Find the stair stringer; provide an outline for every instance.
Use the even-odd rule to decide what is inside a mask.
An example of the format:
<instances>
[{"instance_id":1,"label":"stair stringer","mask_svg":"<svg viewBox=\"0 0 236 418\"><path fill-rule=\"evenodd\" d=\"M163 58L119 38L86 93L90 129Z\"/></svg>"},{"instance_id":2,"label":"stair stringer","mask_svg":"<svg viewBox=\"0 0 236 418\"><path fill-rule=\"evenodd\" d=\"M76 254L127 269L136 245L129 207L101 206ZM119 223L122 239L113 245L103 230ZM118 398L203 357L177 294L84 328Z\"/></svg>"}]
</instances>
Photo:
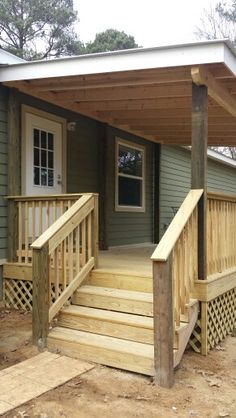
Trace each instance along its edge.
<instances>
[{"instance_id":1,"label":"stair stringer","mask_svg":"<svg viewBox=\"0 0 236 418\"><path fill-rule=\"evenodd\" d=\"M181 360L194 328L198 318L199 308L199 303L197 302L188 308L188 310L189 320L188 325L179 335L179 344L178 349L174 351L174 367L177 367Z\"/></svg>"}]
</instances>

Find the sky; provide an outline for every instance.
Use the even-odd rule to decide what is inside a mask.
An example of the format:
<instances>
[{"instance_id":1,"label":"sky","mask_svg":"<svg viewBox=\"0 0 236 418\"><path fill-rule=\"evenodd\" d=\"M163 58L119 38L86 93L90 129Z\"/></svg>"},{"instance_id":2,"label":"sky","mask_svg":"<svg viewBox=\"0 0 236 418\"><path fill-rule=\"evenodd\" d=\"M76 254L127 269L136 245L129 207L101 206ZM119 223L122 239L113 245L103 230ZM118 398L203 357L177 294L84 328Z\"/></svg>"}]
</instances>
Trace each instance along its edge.
<instances>
[{"instance_id":1,"label":"sky","mask_svg":"<svg viewBox=\"0 0 236 418\"><path fill-rule=\"evenodd\" d=\"M80 21L78 29L80 40L86 43L94 39L96 33L112 28L125 31L128 35L133 35L139 46L147 47L152 46L189 42L197 39L194 36L194 29L199 23L204 12L204 8L208 8L211 4L214 7L220 0L117 0L74 0L74 6L78 13Z\"/></svg>"}]
</instances>

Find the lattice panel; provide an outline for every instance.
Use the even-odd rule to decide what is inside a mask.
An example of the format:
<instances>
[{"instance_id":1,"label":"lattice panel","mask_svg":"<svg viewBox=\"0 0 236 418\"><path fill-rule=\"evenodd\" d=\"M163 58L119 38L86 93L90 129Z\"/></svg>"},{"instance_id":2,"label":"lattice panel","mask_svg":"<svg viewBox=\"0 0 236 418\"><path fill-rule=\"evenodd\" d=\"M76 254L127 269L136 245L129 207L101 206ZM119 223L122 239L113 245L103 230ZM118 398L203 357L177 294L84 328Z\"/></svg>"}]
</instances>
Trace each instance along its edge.
<instances>
[{"instance_id":1,"label":"lattice panel","mask_svg":"<svg viewBox=\"0 0 236 418\"><path fill-rule=\"evenodd\" d=\"M196 324L189 341L189 344L194 351L198 353L201 353L201 324L200 315L199 313L199 317Z\"/></svg>"},{"instance_id":2,"label":"lattice panel","mask_svg":"<svg viewBox=\"0 0 236 418\"><path fill-rule=\"evenodd\" d=\"M10 279L4 279L4 295L5 307L12 308L24 310L32 310L32 293L33 285L31 281L20 280Z\"/></svg>"},{"instance_id":3,"label":"lattice panel","mask_svg":"<svg viewBox=\"0 0 236 418\"><path fill-rule=\"evenodd\" d=\"M233 329L236 325L236 287L213 300L207 304L208 330L207 328L208 349L214 348L218 344L229 334L231 333Z\"/></svg>"},{"instance_id":4,"label":"lattice panel","mask_svg":"<svg viewBox=\"0 0 236 418\"><path fill-rule=\"evenodd\" d=\"M32 300L33 286L32 281L21 280L9 279L4 279L4 299L6 308L11 308L23 310L28 310L32 311ZM51 286L51 303L55 302L55 287L53 283ZM62 285L59 285L59 292L58 297L62 292Z\"/></svg>"}]
</instances>

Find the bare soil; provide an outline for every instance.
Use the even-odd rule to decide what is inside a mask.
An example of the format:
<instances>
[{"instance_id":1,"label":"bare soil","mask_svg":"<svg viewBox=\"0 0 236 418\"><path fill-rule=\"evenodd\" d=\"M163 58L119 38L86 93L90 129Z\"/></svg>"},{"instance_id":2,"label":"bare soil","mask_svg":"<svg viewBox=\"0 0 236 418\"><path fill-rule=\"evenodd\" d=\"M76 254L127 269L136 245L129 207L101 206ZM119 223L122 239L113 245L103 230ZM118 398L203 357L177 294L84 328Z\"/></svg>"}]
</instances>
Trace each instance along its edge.
<instances>
[{"instance_id":1,"label":"bare soil","mask_svg":"<svg viewBox=\"0 0 236 418\"><path fill-rule=\"evenodd\" d=\"M150 378L127 372L101 366L97 366L92 370L14 410L2 416L8 418L36 417L41 418L58 418L62 417L75 418L129 418L133 417L158 418L183 418L195 417L206 418L227 417L236 418L236 338L230 336L216 349L211 351L207 357L201 356L188 349L175 375L175 387L169 391L155 385ZM3 369L37 354L37 349L31 345L31 314L0 308L0 316L1 337L0 342L0 369Z\"/></svg>"}]
</instances>

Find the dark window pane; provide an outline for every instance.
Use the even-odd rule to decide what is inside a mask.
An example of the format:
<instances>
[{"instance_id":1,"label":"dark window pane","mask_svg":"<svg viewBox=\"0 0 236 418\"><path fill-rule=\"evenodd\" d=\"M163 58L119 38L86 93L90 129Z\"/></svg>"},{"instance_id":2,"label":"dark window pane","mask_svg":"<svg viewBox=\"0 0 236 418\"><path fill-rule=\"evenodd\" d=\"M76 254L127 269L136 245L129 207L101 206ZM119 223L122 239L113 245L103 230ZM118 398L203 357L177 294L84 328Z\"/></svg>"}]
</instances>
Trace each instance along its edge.
<instances>
[{"instance_id":1,"label":"dark window pane","mask_svg":"<svg viewBox=\"0 0 236 418\"><path fill-rule=\"evenodd\" d=\"M41 186L47 186L47 169L42 168L41 171Z\"/></svg>"},{"instance_id":2,"label":"dark window pane","mask_svg":"<svg viewBox=\"0 0 236 418\"><path fill-rule=\"evenodd\" d=\"M48 154L48 166L49 168L53 168L54 167L53 162L53 152L49 151Z\"/></svg>"},{"instance_id":3,"label":"dark window pane","mask_svg":"<svg viewBox=\"0 0 236 418\"><path fill-rule=\"evenodd\" d=\"M47 167L47 152L45 150L41 150L41 167Z\"/></svg>"},{"instance_id":4,"label":"dark window pane","mask_svg":"<svg viewBox=\"0 0 236 418\"><path fill-rule=\"evenodd\" d=\"M118 181L118 189L119 195L118 204L121 206L132 206L141 207L142 205L142 181L140 180L133 179L119 176Z\"/></svg>"},{"instance_id":5,"label":"dark window pane","mask_svg":"<svg viewBox=\"0 0 236 418\"><path fill-rule=\"evenodd\" d=\"M54 174L53 170L48 170L48 186L52 186L51 187L54 185Z\"/></svg>"},{"instance_id":6,"label":"dark window pane","mask_svg":"<svg viewBox=\"0 0 236 418\"><path fill-rule=\"evenodd\" d=\"M35 166L39 166L40 165L39 160L39 150L38 148L34 148L34 164Z\"/></svg>"},{"instance_id":7,"label":"dark window pane","mask_svg":"<svg viewBox=\"0 0 236 418\"><path fill-rule=\"evenodd\" d=\"M35 167L34 168L34 185L40 185L39 174L39 168Z\"/></svg>"},{"instance_id":8,"label":"dark window pane","mask_svg":"<svg viewBox=\"0 0 236 418\"><path fill-rule=\"evenodd\" d=\"M40 146L39 141L39 130L34 128L33 130L34 142L34 147L38 147Z\"/></svg>"},{"instance_id":9,"label":"dark window pane","mask_svg":"<svg viewBox=\"0 0 236 418\"><path fill-rule=\"evenodd\" d=\"M118 162L119 173L142 177L142 151L137 150L121 145L119 145L119 149Z\"/></svg>"},{"instance_id":10,"label":"dark window pane","mask_svg":"<svg viewBox=\"0 0 236 418\"><path fill-rule=\"evenodd\" d=\"M48 148L49 150L53 150L53 149L54 143L53 145L54 139L54 135L52 133L48 133Z\"/></svg>"},{"instance_id":11,"label":"dark window pane","mask_svg":"<svg viewBox=\"0 0 236 418\"><path fill-rule=\"evenodd\" d=\"M47 144L46 137L47 135L45 131L41 131L41 148L45 148L45 149L47 148Z\"/></svg>"}]
</instances>

